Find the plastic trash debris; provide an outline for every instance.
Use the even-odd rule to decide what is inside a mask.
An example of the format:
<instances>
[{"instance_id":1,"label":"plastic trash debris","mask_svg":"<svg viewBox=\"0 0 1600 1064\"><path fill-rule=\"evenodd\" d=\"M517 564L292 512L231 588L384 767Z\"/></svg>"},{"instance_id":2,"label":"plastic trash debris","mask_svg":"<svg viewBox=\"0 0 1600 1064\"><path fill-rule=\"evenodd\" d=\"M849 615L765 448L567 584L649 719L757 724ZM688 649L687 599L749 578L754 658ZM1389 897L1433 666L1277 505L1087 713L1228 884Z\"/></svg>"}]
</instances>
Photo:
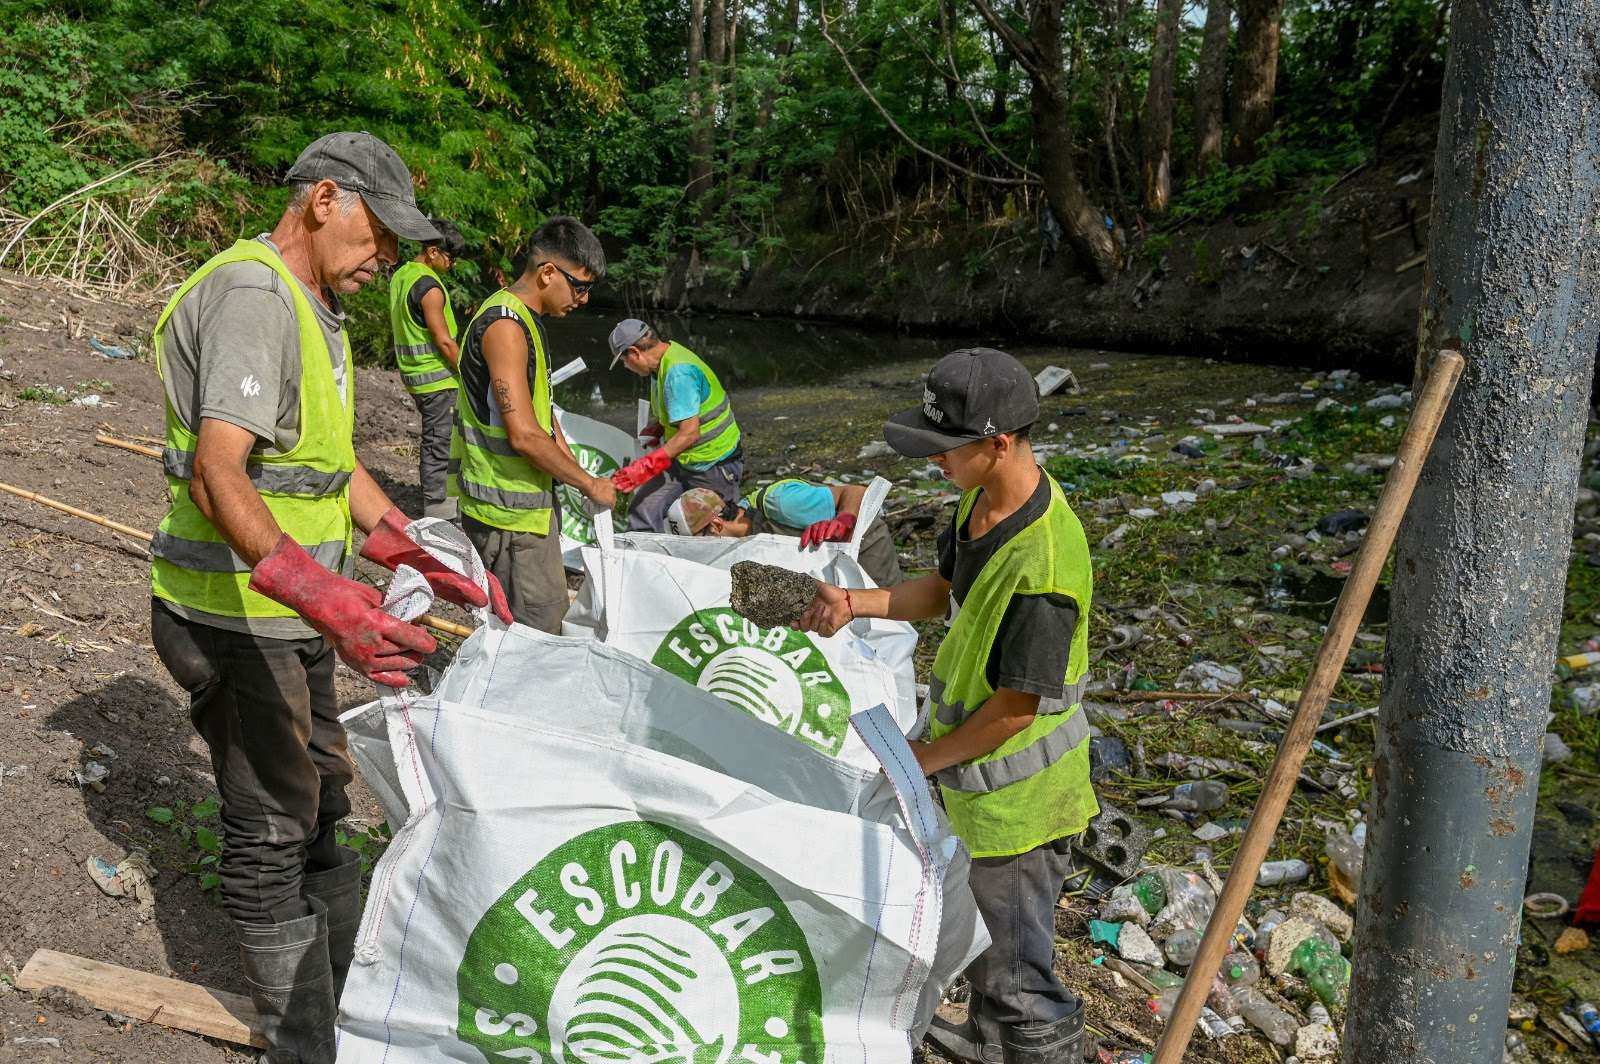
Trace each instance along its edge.
<instances>
[{"instance_id":1,"label":"plastic trash debris","mask_svg":"<svg viewBox=\"0 0 1600 1064\"><path fill-rule=\"evenodd\" d=\"M1270 944L1271 936L1276 928L1288 919L1287 914L1278 909L1270 909L1262 918L1257 928L1255 940L1252 947L1256 957L1264 960Z\"/></svg>"},{"instance_id":2,"label":"plastic trash debris","mask_svg":"<svg viewBox=\"0 0 1600 1064\"><path fill-rule=\"evenodd\" d=\"M1035 377L1040 397L1050 396L1066 387L1067 394L1081 394L1082 388L1071 370L1060 366L1050 365L1041 370Z\"/></svg>"},{"instance_id":3,"label":"plastic trash debris","mask_svg":"<svg viewBox=\"0 0 1600 1064\"><path fill-rule=\"evenodd\" d=\"M1249 422L1227 423L1205 424L1200 427L1204 432L1217 436L1245 436L1265 434L1273 431L1270 426Z\"/></svg>"},{"instance_id":4,"label":"plastic trash debris","mask_svg":"<svg viewBox=\"0 0 1600 1064\"><path fill-rule=\"evenodd\" d=\"M1162 876L1156 873L1147 873L1142 875L1130 886L1130 890L1139 901L1149 915L1154 916L1166 907L1168 901L1166 884Z\"/></svg>"},{"instance_id":5,"label":"plastic trash debris","mask_svg":"<svg viewBox=\"0 0 1600 1064\"><path fill-rule=\"evenodd\" d=\"M778 567L750 561L740 561L731 566L732 587L729 604L734 612L763 628L776 628L792 625L815 598L820 584L814 577Z\"/></svg>"},{"instance_id":6,"label":"plastic trash debris","mask_svg":"<svg viewBox=\"0 0 1600 1064\"><path fill-rule=\"evenodd\" d=\"M1171 448L1171 452L1187 458L1198 459L1206 457L1206 453L1197 438L1190 437L1181 440Z\"/></svg>"},{"instance_id":7,"label":"plastic trash debris","mask_svg":"<svg viewBox=\"0 0 1600 1064\"><path fill-rule=\"evenodd\" d=\"M1226 688L1235 688L1243 683L1243 674L1238 668L1213 661L1199 661L1186 666L1176 678L1175 685L1179 690L1197 690L1209 692L1219 692Z\"/></svg>"},{"instance_id":8,"label":"plastic trash debris","mask_svg":"<svg viewBox=\"0 0 1600 1064\"><path fill-rule=\"evenodd\" d=\"M76 397L70 400L71 405L83 407L96 408L107 404L101 395L93 393Z\"/></svg>"},{"instance_id":9,"label":"plastic trash debris","mask_svg":"<svg viewBox=\"0 0 1600 1064\"><path fill-rule=\"evenodd\" d=\"M1505 1053L1508 1058L1522 1057L1527 1055L1527 1043L1521 1032L1513 1030L1505 1033Z\"/></svg>"},{"instance_id":10,"label":"plastic trash debris","mask_svg":"<svg viewBox=\"0 0 1600 1064\"><path fill-rule=\"evenodd\" d=\"M1337 947L1318 937L1310 937L1298 944L1292 952L1290 970L1304 975L1313 992L1330 1008L1342 1008L1347 997L1351 973L1351 964L1340 953Z\"/></svg>"},{"instance_id":11,"label":"plastic trash debris","mask_svg":"<svg viewBox=\"0 0 1600 1064\"><path fill-rule=\"evenodd\" d=\"M1570 903L1561 895L1551 892L1539 892L1525 896L1523 903L1524 912L1529 917L1535 919L1555 919L1565 915L1570 909Z\"/></svg>"},{"instance_id":12,"label":"plastic trash debris","mask_svg":"<svg viewBox=\"0 0 1600 1064\"><path fill-rule=\"evenodd\" d=\"M1189 507L1198 501L1198 494L1192 491L1176 490L1161 493L1161 498L1164 504L1169 507Z\"/></svg>"},{"instance_id":13,"label":"plastic trash debris","mask_svg":"<svg viewBox=\"0 0 1600 1064\"><path fill-rule=\"evenodd\" d=\"M1319 519L1315 527L1321 535L1340 535L1366 527L1370 521L1370 514L1358 509L1342 509L1326 515Z\"/></svg>"},{"instance_id":14,"label":"plastic trash debris","mask_svg":"<svg viewBox=\"0 0 1600 1064\"><path fill-rule=\"evenodd\" d=\"M1131 757L1126 743L1117 736L1093 736L1090 741L1090 778L1093 783L1102 783L1111 780L1115 774L1130 774L1132 766Z\"/></svg>"},{"instance_id":15,"label":"plastic trash debris","mask_svg":"<svg viewBox=\"0 0 1600 1064\"><path fill-rule=\"evenodd\" d=\"M108 359L121 360L132 359L136 357L134 353L122 347L108 344L102 341L97 337L91 337L89 341L91 349Z\"/></svg>"},{"instance_id":16,"label":"plastic trash debris","mask_svg":"<svg viewBox=\"0 0 1600 1064\"><path fill-rule=\"evenodd\" d=\"M1229 760L1175 752L1167 752L1153 759L1151 764L1170 771L1182 773L1194 779L1198 779L1217 774L1242 771L1242 767L1237 763Z\"/></svg>"},{"instance_id":17,"label":"plastic trash debris","mask_svg":"<svg viewBox=\"0 0 1600 1064\"><path fill-rule=\"evenodd\" d=\"M1554 949L1557 954L1565 955L1585 951L1590 947L1590 937L1585 931L1577 927L1566 927L1559 935L1554 945Z\"/></svg>"},{"instance_id":18,"label":"plastic trash debris","mask_svg":"<svg viewBox=\"0 0 1600 1064\"><path fill-rule=\"evenodd\" d=\"M1326 1008L1314 1003L1307 1011L1311 1022L1297 1029L1295 1043L1295 1055L1301 1061L1330 1060L1338 1055L1339 1039Z\"/></svg>"},{"instance_id":19,"label":"plastic trash debris","mask_svg":"<svg viewBox=\"0 0 1600 1064\"><path fill-rule=\"evenodd\" d=\"M1114 889L1102 902L1098 911L1099 921L1107 923L1135 922L1142 926L1148 923L1152 914L1146 910L1143 904L1133 891L1131 884L1123 884Z\"/></svg>"},{"instance_id":20,"label":"plastic trash debris","mask_svg":"<svg viewBox=\"0 0 1600 1064\"><path fill-rule=\"evenodd\" d=\"M1293 1043L1299 1026L1289 1014L1279 1008L1260 991L1249 986L1234 989L1233 996L1240 1013L1250 1024L1258 1029L1274 1044L1285 1047Z\"/></svg>"},{"instance_id":21,"label":"plastic trash debris","mask_svg":"<svg viewBox=\"0 0 1600 1064\"><path fill-rule=\"evenodd\" d=\"M857 457L861 459L891 458L896 456L896 452L883 440L874 440L863 446L859 451Z\"/></svg>"},{"instance_id":22,"label":"plastic trash debris","mask_svg":"<svg viewBox=\"0 0 1600 1064\"><path fill-rule=\"evenodd\" d=\"M1575 1007L1575 1013L1584 1030L1593 1038L1600 1038L1600 1012L1593 1003L1584 1002Z\"/></svg>"},{"instance_id":23,"label":"plastic trash debris","mask_svg":"<svg viewBox=\"0 0 1600 1064\"><path fill-rule=\"evenodd\" d=\"M140 850L135 850L115 866L100 856L92 855L85 860L85 869L89 877L102 892L112 897L130 897L135 899L141 910L148 913L153 910L154 902L153 880L156 873L146 854Z\"/></svg>"},{"instance_id":24,"label":"plastic trash debris","mask_svg":"<svg viewBox=\"0 0 1600 1064\"><path fill-rule=\"evenodd\" d=\"M1235 950L1225 955L1221 968L1221 974L1232 987L1251 986L1260 980L1260 966L1255 957L1245 950Z\"/></svg>"},{"instance_id":25,"label":"plastic trash debris","mask_svg":"<svg viewBox=\"0 0 1600 1064\"><path fill-rule=\"evenodd\" d=\"M1290 971L1297 948L1306 941L1312 939L1320 940L1334 952L1338 952L1338 943L1331 933L1318 922L1304 917L1292 917L1285 920L1272 930L1265 952L1265 967L1270 975L1277 977Z\"/></svg>"},{"instance_id":26,"label":"plastic trash debris","mask_svg":"<svg viewBox=\"0 0 1600 1064\"><path fill-rule=\"evenodd\" d=\"M1577 687L1570 692L1569 699L1573 708L1583 712L1593 712L1600 709L1600 684L1590 684ZM1599 659L1600 655L1593 655Z\"/></svg>"},{"instance_id":27,"label":"plastic trash debris","mask_svg":"<svg viewBox=\"0 0 1600 1064\"><path fill-rule=\"evenodd\" d=\"M1103 944L1113 949L1117 949L1124 924L1120 922L1099 919L1088 921L1088 927L1092 944Z\"/></svg>"},{"instance_id":28,"label":"plastic trash debris","mask_svg":"<svg viewBox=\"0 0 1600 1064\"><path fill-rule=\"evenodd\" d=\"M1369 409L1382 410L1399 409L1409 405L1410 391L1398 394L1380 395L1368 400L1364 405Z\"/></svg>"},{"instance_id":29,"label":"plastic trash debris","mask_svg":"<svg viewBox=\"0 0 1600 1064\"><path fill-rule=\"evenodd\" d=\"M90 760L85 763L82 768L74 771L74 775L80 785L89 788L97 793L101 793L105 791L110 772L106 765L98 761Z\"/></svg>"},{"instance_id":30,"label":"plastic trash debris","mask_svg":"<svg viewBox=\"0 0 1600 1064\"><path fill-rule=\"evenodd\" d=\"M1111 628L1110 639L1105 648L1108 651L1127 649L1143 641L1147 637L1142 629L1134 625L1118 625Z\"/></svg>"},{"instance_id":31,"label":"plastic trash debris","mask_svg":"<svg viewBox=\"0 0 1600 1064\"><path fill-rule=\"evenodd\" d=\"M1156 916L1153 925L1164 937L1183 929L1202 929L1209 920L1216 903L1216 893L1209 883L1198 873L1162 866L1158 871L1166 888L1168 903Z\"/></svg>"},{"instance_id":32,"label":"plastic trash debris","mask_svg":"<svg viewBox=\"0 0 1600 1064\"><path fill-rule=\"evenodd\" d=\"M1202 934L1198 929L1182 929L1169 936L1163 945L1163 950L1169 963L1181 968L1188 968L1193 962L1200 945Z\"/></svg>"},{"instance_id":33,"label":"plastic trash debris","mask_svg":"<svg viewBox=\"0 0 1600 1064\"><path fill-rule=\"evenodd\" d=\"M1101 550L1107 550L1117 545L1133 527L1131 523L1124 522L1119 525L1099 541L1098 548Z\"/></svg>"},{"instance_id":34,"label":"plastic trash debris","mask_svg":"<svg viewBox=\"0 0 1600 1064\"><path fill-rule=\"evenodd\" d=\"M1543 738L1542 756L1545 764L1558 764L1569 760L1572 755L1572 751L1560 736L1553 732L1547 732Z\"/></svg>"},{"instance_id":35,"label":"plastic trash debris","mask_svg":"<svg viewBox=\"0 0 1600 1064\"><path fill-rule=\"evenodd\" d=\"M1310 876L1310 866L1305 861L1296 859L1265 862L1258 871L1256 879L1257 886L1270 886L1302 881Z\"/></svg>"},{"instance_id":36,"label":"plastic trash debris","mask_svg":"<svg viewBox=\"0 0 1600 1064\"><path fill-rule=\"evenodd\" d=\"M1195 829L1191 834L1200 842L1209 843L1218 841L1233 834L1229 829L1215 822L1208 822Z\"/></svg>"},{"instance_id":37,"label":"plastic trash debris","mask_svg":"<svg viewBox=\"0 0 1600 1064\"><path fill-rule=\"evenodd\" d=\"M1219 809L1226 805L1229 795L1229 789L1227 784L1217 780L1198 780L1180 784L1174 788L1171 796L1162 808L1189 811L1208 812Z\"/></svg>"}]
</instances>

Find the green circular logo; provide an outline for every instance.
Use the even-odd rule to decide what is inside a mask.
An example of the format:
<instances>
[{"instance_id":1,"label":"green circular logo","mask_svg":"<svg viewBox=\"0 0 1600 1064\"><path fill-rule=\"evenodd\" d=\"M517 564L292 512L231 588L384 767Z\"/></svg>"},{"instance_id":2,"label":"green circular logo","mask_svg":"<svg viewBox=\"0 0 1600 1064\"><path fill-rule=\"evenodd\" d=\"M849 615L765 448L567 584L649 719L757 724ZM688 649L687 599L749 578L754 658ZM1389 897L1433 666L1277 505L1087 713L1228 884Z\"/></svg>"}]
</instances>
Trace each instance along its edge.
<instances>
[{"instance_id":1,"label":"green circular logo","mask_svg":"<svg viewBox=\"0 0 1600 1064\"><path fill-rule=\"evenodd\" d=\"M582 544L592 544L596 540L592 519L586 511L587 501L581 492L566 484L557 483L556 493L560 501L562 536ZM571 442L573 454L579 465L592 476L605 477L619 469L621 465L609 454L589 445Z\"/></svg>"},{"instance_id":2,"label":"green circular logo","mask_svg":"<svg viewBox=\"0 0 1600 1064\"><path fill-rule=\"evenodd\" d=\"M829 754L837 756L848 729L851 699L822 652L808 635L789 628L761 628L726 607L699 610L683 619L664 639L651 659L652 663Z\"/></svg>"},{"instance_id":3,"label":"green circular logo","mask_svg":"<svg viewBox=\"0 0 1600 1064\"><path fill-rule=\"evenodd\" d=\"M660 823L635 821L590 830L553 849L491 906L474 928L458 971L458 1037L492 1061L513 1060L562 1064L617 1064L630 1061L666 1064L799 1064L824 1058L820 981L804 934L772 887L755 872L703 840Z\"/></svg>"}]
</instances>

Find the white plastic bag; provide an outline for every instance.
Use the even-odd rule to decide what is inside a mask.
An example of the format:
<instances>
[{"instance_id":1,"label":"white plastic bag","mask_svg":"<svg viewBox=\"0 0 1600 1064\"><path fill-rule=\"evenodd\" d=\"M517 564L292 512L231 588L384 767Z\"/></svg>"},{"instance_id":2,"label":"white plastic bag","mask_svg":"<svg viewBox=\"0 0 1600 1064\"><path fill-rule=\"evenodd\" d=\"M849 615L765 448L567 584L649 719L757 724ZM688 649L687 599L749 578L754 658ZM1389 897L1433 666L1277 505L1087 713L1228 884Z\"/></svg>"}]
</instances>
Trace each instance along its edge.
<instances>
[{"instance_id":1,"label":"white plastic bag","mask_svg":"<svg viewBox=\"0 0 1600 1064\"><path fill-rule=\"evenodd\" d=\"M399 827L374 876L341 1009L339 1061L674 1061L686 1064L881 1064L907 1061L947 982L988 944L965 883L966 861L891 720L879 709L852 722L882 770L856 770L609 646L488 625L468 640L435 696L393 696L345 715L357 761Z\"/></svg>"},{"instance_id":2,"label":"white plastic bag","mask_svg":"<svg viewBox=\"0 0 1600 1064\"><path fill-rule=\"evenodd\" d=\"M591 475L599 477L608 476L636 458L639 452L636 440L626 432L608 424L558 407L554 412L580 466ZM568 485L558 483L555 488L561 506L561 540L564 564L568 568L578 568L580 548L596 542L594 506L582 493Z\"/></svg>"}]
</instances>

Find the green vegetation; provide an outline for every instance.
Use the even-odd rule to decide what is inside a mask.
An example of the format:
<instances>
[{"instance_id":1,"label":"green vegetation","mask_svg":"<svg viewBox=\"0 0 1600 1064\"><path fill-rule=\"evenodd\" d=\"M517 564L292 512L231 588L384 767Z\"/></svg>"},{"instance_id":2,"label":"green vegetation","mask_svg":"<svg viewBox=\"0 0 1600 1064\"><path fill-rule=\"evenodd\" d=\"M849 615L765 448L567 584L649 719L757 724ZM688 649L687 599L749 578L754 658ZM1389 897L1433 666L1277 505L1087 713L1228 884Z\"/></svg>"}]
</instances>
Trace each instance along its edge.
<instances>
[{"instance_id":1,"label":"green vegetation","mask_svg":"<svg viewBox=\"0 0 1600 1064\"><path fill-rule=\"evenodd\" d=\"M617 281L642 294L682 266L693 284L734 285L775 256L803 265L870 236L884 245L883 262L845 286L876 293L906 282L893 263L899 248L947 244L959 277L983 282L1004 249L1037 244L1042 188L1025 177L1044 165L1030 115L1030 78L973 6L953 0L868 0L830 18L830 44L814 10L785 0L749 7L712 1L705 24L691 27L686 6L651 0L514 0L490 5L451 0L219 0L199 6L164 0L0 0L0 234L57 202L2 264L117 284L168 282L220 243L270 227L289 193L277 180L306 142L335 128L367 129L388 139L412 167L423 208L456 221L479 249L456 275L470 289L482 288L490 265L510 266L532 226L556 210L580 214L611 240ZM1072 152L1085 195L1127 233L1156 231L1269 206L1297 229L1316 224L1320 192L1378 150L1383 132L1433 108L1445 53L1439 0L1402 0L1377 7L1289 0L1276 73L1278 122L1244 158L1197 173L1195 111L1202 20L1196 12L1178 26L1172 142L1174 201L1164 220L1141 210L1139 145L1155 15L1146 5L1059 0ZM369 357L382 353L381 291L352 302L358 348ZM690 43L704 53L691 78Z\"/></svg>"}]
</instances>

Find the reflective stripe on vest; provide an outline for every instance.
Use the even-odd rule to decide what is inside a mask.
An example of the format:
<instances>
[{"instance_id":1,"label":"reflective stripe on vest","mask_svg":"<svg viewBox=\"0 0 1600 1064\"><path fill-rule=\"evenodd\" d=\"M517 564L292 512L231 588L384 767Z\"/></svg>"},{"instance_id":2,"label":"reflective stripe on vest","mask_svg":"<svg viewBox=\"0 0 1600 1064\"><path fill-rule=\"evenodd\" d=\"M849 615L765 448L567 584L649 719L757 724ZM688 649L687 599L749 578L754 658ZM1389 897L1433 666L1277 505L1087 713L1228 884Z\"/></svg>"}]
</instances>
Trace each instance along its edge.
<instances>
[{"instance_id":1,"label":"reflective stripe on vest","mask_svg":"<svg viewBox=\"0 0 1600 1064\"><path fill-rule=\"evenodd\" d=\"M1058 727L1024 749L994 760L964 763L948 767L935 775L935 779L943 786L952 790L973 793L992 792L1029 778L1043 771L1090 737L1089 726L1080 708ZM1063 703L1063 709L1046 710L1041 699L1040 714L1068 711L1074 708Z\"/></svg>"},{"instance_id":2,"label":"reflective stripe on vest","mask_svg":"<svg viewBox=\"0 0 1600 1064\"><path fill-rule=\"evenodd\" d=\"M464 388L457 398L457 419L452 431L451 458L447 468L446 493L460 499L462 513L485 525L510 531L549 534L555 500L553 477L514 449L503 427L480 421ZM531 311L512 293L501 289L486 300L465 330L462 361L474 375L482 359L481 336L485 330L477 327L486 314L520 321L529 342L528 381L535 422L541 429L554 435L548 364L543 335Z\"/></svg>"},{"instance_id":3,"label":"reflective stripe on vest","mask_svg":"<svg viewBox=\"0 0 1600 1064\"><path fill-rule=\"evenodd\" d=\"M413 259L397 267L390 279L390 315L394 354L404 387L414 394L442 391L455 386L455 376L435 345L431 334L425 325L419 325L411 315L410 295L417 283L425 278L432 279L444 294L442 313L446 330L453 338L456 334L456 320L451 302L438 273Z\"/></svg>"},{"instance_id":4,"label":"reflective stripe on vest","mask_svg":"<svg viewBox=\"0 0 1600 1064\"><path fill-rule=\"evenodd\" d=\"M695 444L677 457L679 462L691 464L715 463L733 453L742 437L727 394L713 370L694 353L676 342L671 342L663 357L652 383L651 406L653 415L664 431L664 442L673 438L678 431L667 415L664 384L669 371L679 365L693 366L703 374L708 386L708 393L698 412L700 437Z\"/></svg>"},{"instance_id":5,"label":"reflective stripe on vest","mask_svg":"<svg viewBox=\"0 0 1600 1064\"><path fill-rule=\"evenodd\" d=\"M943 697L946 689L943 681L935 676L930 678L929 697L935 718L942 724L954 727L962 723L980 707L969 709L958 701L946 703ZM1089 675L1087 671L1075 683L1065 685L1062 698L1041 698L1036 712L1039 716L1065 712L1080 703L1089 686Z\"/></svg>"},{"instance_id":6,"label":"reflective stripe on vest","mask_svg":"<svg viewBox=\"0 0 1600 1064\"><path fill-rule=\"evenodd\" d=\"M257 461L247 461L246 473L254 486L261 491L287 495L318 496L338 494L349 481L351 473L342 470L325 472L302 466L286 465L265 465ZM167 475L183 480L193 480L194 452L168 447L162 450L163 469Z\"/></svg>"},{"instance_id":7,"label":"reflective stripe on vest","mask_svg":"<svg viewBox=\"0 0 1600 1064\"><path fill-rule=\"evenodd\" d=\"M184 568L204 572L221 572L244 573L252 571L251 565L238 556L226 542L184 539L159 530L151 542L151 553ZM342 569L345 557L346 543L338 540L303 546L318 564L336 573Z\"/></svg>"}]
</instances>

